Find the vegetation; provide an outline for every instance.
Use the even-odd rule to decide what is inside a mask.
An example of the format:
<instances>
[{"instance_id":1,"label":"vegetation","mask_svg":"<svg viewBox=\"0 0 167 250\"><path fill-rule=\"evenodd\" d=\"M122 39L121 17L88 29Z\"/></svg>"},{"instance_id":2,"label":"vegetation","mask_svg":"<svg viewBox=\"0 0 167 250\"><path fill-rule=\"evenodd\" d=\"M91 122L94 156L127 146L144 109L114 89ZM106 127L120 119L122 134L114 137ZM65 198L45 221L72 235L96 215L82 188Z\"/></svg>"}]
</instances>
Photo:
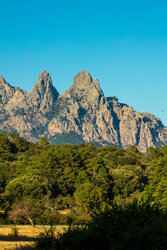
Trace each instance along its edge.
<instances>
[{"instance_id":1,"label":"vegetation","mask_svg":"<svg viewBox=\"0 0 167 250\"><path fill-rule=\"evenodd\" d=\"M80 249L82 250L86 249L99 250L103 249L107 250L111 249L112 250L122 249L139 250L143 249L147 250L156 249L167 249L167 214L163 213L159 210L148 207L138 207L134 205L129 205L124 209L117 207L104 213L97 217L95 217L93 221L82 227L75 227L71 228L59 238L57 238L53 235L52 231L48 231L48 233L40 237L32 248L35 249L48 249L46 248L57 250L55 249L62 250Z\"/></svg>"},{"instance_id":2,"label":"vegetation","mask_svg":"<svg viewBox=\"0 0 167 250\"><path fill-rule=\"evenodd\" d=\"M36 225L37 224L61 225L65 224L74 225L94 225L94 218L103 218L104 214L113 220L113 216L116 207L120 217L122 212L126 218L130 206L132 206L140 215L148 212L158 214L165 216L167 208L167 145L160 148L149 148L144 155L134 146L124 149L113 146L96 147L93 143L76 145L66 144L59 146L50 145L45 138L40 138L39 143L31 143L15 134L11 133L7 135L0 133L0 224L8 224L15 223ZM149 220L148 214L144 216ZM145 222L141 220L143 224L147 227Z\"/></svg>"}]
</instances>

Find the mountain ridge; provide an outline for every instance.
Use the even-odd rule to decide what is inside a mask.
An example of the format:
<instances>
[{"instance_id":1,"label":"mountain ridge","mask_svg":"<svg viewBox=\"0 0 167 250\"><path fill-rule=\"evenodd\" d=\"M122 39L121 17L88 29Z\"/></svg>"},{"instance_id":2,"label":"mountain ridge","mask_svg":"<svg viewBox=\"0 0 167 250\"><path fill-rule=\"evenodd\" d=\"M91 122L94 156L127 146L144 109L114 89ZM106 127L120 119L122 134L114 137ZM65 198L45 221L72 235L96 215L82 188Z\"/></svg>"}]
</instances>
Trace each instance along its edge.
<instances>
[{"instance_id":1,"label":"mountain ridge","mask_svg":"<svg viewBox=\"0 0 167 250\"><path fill-rule=\"evenodd\" d=\"M30 92L26 92L18 87L13 87L0 75L0 131L5 132L15 132L29 140L34 142L44 135L50 141L60 144L64 142L80 143L84 142L88 143L93 142L99 145L114 145L126 148L132 145L138 146L139 150L144 151L151 146L161 146L167 144L167 129L162 123L160 119L149 113L141 113L136 111L131 107L126 104L119 103L118 98L114 96L112 97L105 97L103 92L100 87L99 81L95 77L94 80L88 71L83 70L77 74L74 78L73 84L66 90L64 94L59 94L57 90L53 85L51 77L49 73L45 71L41 72L36 83Z\"/></svg>"}]
</instances>

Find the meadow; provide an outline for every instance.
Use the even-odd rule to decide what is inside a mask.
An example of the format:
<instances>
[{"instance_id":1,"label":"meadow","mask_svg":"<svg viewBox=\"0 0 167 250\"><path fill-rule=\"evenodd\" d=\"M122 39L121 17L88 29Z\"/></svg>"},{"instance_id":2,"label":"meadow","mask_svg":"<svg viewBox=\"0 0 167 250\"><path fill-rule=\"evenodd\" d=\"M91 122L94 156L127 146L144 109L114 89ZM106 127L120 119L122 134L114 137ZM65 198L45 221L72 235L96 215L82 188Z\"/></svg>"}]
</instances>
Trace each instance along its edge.
<instances>
[{"instance_id":1,"label":"meadow","mask_svg":"<svg viewBox=\"0 0 167 250\"><path fill-rule=\"evenodd\" d=\"M9 225L0 225L0 250L10 249L14 249L19 248L22 246L30 245L33 246L36 240L37 240L41 233L43 233L51 227L46 225L43 226L41 225L33 227L34 226L28 225L15 225L17 226ZM61 234L66 231L68 227L66 226L60 225L58 225L54 227L55 232L55 236L57 236L60 234Z\"/></svg>"}]
</instances>

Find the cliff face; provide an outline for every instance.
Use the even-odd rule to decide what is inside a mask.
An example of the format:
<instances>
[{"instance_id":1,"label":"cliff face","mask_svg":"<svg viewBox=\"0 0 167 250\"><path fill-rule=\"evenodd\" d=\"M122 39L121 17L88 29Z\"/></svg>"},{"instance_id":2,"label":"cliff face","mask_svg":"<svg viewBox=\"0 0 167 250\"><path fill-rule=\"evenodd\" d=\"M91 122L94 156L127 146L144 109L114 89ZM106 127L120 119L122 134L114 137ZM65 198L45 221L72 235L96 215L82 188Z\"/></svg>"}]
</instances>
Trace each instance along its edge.
<instances>
[{"instance_id":1,"label":"cliff face","mask_svg":"<svg viewBox=\"0 0 167 250\"><path fill-rule=\"evenodd\" d=\"M36 141L43 135L53 142L58 143L69 142L73 143L86 142L94 142L100 145L116 145L126 148L132 145L136 145L141 151L145 151L148 146L161 146L167 144L167 130L159 119L148 113L139 113L127 105L119 103L117 97L105 97L97 79L93 80L90 74L86 71L81 71L74 77L74 81L72 85L64 94L60 95L53 85L50 75L44 70L40 75L37 82L29 93L17 87L12 87L0 76L0 130L3 132L16 132L25 137L31 141Z\"/></svg>"}]
</instances>

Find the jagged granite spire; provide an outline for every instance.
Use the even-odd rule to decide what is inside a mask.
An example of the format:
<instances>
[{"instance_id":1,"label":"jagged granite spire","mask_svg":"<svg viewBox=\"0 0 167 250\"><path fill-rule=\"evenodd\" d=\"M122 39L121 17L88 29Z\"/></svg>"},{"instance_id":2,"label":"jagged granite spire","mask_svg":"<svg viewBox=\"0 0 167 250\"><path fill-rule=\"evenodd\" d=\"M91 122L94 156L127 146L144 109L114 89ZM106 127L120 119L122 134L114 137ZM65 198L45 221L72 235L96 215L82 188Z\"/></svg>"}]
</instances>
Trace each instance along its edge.
<instances>
[{"instance_id":1,"label":"jagged granite spire","mask_svg":"<svg viewBox=\"0 0 167 250\"><path fill-rule=\"evenodd\" d=\"M30 91L27 96L30 103L31 101L32 106L39 109L43 112L44 111L50 111L54 103L57 99L59 94L55 87L53 86L51 78L49 73L45 71L42 71L39 76L37 82L33 87L31 91Z\"/></svg>"},{"instance_id":2,"label":"jagged granite spire","mask_svg":"<svg viewBox=\"0 0 167 250\"><path fill-rule=\"evenodd\" d=\"M88 71L84 70L80 72L74 77L74 80L72 86L68 89L67 90L64 96L64 97L68 97L72 98L76 101L79 102L82 107L86 108L96 106L98 108L101 97L104 95L102 90L101 89L98 80L95 78L93 81L92 77Z\"/></svg>"},{"instance_id":3,"label":"jagged granite spire","mask_svg":"<svg viewBox=\"0 0 167 250\"><path fill-rule=\"evenodd\" d=\"M77 87L78 89L89 88L92 82L92 77L88 71L84 70L82 71L81 71L74 77L73 86L73 87Z\"/></svg>"},{"instance_id":4,"label":"jagged granite spire","mask_svg":"<svg viewBox=\"0 0 167 250\"><path fill-rule=\"evenodd\" d=\"M0 104L7 104L10 99L14 95L15 89L7 83L5 79L1 76L0 77Z\"/></svg>"}]
</instances>

